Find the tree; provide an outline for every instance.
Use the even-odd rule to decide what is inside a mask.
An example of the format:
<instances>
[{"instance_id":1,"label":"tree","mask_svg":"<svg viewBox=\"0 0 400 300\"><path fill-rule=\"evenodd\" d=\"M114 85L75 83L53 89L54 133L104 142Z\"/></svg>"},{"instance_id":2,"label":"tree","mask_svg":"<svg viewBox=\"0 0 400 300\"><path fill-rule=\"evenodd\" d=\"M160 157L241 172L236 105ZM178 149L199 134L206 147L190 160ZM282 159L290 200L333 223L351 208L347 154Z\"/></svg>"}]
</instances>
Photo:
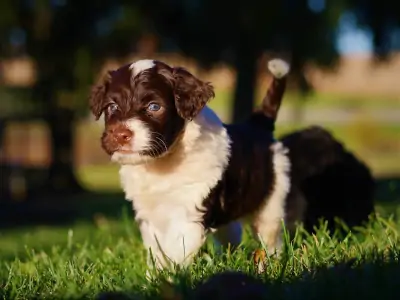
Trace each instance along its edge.
<instances>
[{"instance_id":1,"label":"tree","mask_svg":"<svg viewBox=\"0 0 400 300\"><path fill-rule=\"evenodd\" d=\"M387 36L400 21L398 2L369 0L342 0L332 1L316 0L312 1L300 0L267 1L253 0L234 2L226 0L173 0L99 1L91 0L47 1L4 0L0 4L0 56L10 56L25 53L32 57L37 65L38 77L32 93L32 98L39 112L50 127L53 158L45 188L58 193L81 190L72 170L72 125L77 112L86 106L76 91L83 90L86 96L94 72L106 56L121 56L131 51L135 41L147 26L151 26L160 36L169 38L187 55L196 59L206 68L218 62L225 62L235 67L237 71L233 119L239 121L249 114L254 105L254 89L258 60L264 51L287 52L291 56L292 75L304 92L310 89L302 71L306 63L313 62L320 66L331 66L337 57L334 39L337 24L340 16L345 10L350 9L357 15L361 25L370 27L375 34L376 52L384 54L390 50ZM18 35L19 43L9 42L12 35Z\"/></svg>"},{"instance_id":2,"label":"tree","mask_svg":"<svg viewBox=\"0 0 400 300\"><path fill-rule=\"evenodd\" d=\"M156 0L149 2L143 1L141 5L148 19L152 21L157 31L168 37L187 55L196 59L206 68L217 62L224 62L233 66L237 71L237 78L234 96L234 104L233 121L239 121L250 113L254 104L254 84L256 76L256 63L262 52L267 51L290 54L292 71L291 75L301 92L307 92L311 89L303 73L306 63L313 63L319 67L330 68L336 63L338 55L335 43L338 22L345 11L352 11L359 20L359 25L371 29L374 35L375 52L383 59L392 50L395 45L389 43L390 35L400 24L400 2L385 0L340 0L336 1L314 0L310 1L302 0L267 1L253 0L234 2L226 0L180 1Z\"/></svg>"},{"instance_id":3,"label":"tree","mask_svg":"<svg viewBox=\"0 0 400 300\"><path fill-rule=\"evenodd\" d=\"M371 30L373 35L373 41L374 51L379 61L386 59L390 53L395 49L399 50L400 46L398 40L400 33L400 2L396 1L382 0L348 0L348 9L353 12L358 21L360 27L363 27ZM395 35L394 40L392 37Z\"/></svg>"},{"instance_id":4,"label":"tree","mask_svg":"<svg viewBox=\"0 0 400 300\"><path fill-rule=\"evenodd\" d=\"M48 124L51 134L52 163L48 171L48 177L44 185L45 192L59 193L80 192L81 188L73 172L73 124L77 112L82 106L79 102L84 99L74 99L78 95L73 92L84 87L87 95L89 86L92 82L94 73L104 58L111 56L122 56L132 50L135 40L139 35L142 28L142 24L135 6L133 2L123 8L123 1L97 1L93 0L79 1L75 0L65 1L27 1L18 0L2 2L0 29L3 38L1 52L2 56L16 56L22 53L29 55L35 62L37 67L37 75L36 82L32 89L32 98L40 115ZM8 37L13 34L17 29L22 39L18 45L13 44Z\"/></svg>"},{"instance_id":5,"label":"tree","mask_svg":"<svg viewBox=\"0 0 400 300\"><path fill-rule=\"evenodd\" d=\"M254 102L254 87L257 69L257 61L265 50L290 53L292 69L292 76L298 80L300 88L306 91L309 87L303 75L303 68L306 62L314 62L319 65L328 66L335 62L337 55L333 39L337 23L344 6L344 1L329 1L323 9L319 10L310 8L309 1L269 1L253 0L233 2L227 0L181 1L158 0L150 2L143 1L141 5L148 19L152 21L157 31L173 40L180 49L187 55L195 58L206 68L217 62L225 62L235 67L237 71L236 89L234 95L234 108L233 117L234 121L239 121L249 114L253 108Z\"/></svg>"}]
</instances>

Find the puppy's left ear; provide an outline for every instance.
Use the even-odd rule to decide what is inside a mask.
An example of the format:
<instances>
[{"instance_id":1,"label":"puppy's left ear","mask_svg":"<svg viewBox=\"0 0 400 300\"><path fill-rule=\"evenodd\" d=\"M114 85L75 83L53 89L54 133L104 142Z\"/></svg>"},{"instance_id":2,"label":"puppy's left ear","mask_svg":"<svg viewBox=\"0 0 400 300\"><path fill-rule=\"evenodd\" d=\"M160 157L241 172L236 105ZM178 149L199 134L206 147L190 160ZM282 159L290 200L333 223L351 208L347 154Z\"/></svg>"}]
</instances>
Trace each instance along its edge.
<instances>
[{"instance_id":1,"label":"puppy's left ear","mask_svg":"<svg viewBox=\"0 0 400 300\"><path fill-rule=\"evenodd\" d=\"M213 98L215 95L213 86L208 82L204 82L197 78L189 72L183 68L177 67L173 68L174 86L175 100L175 104L179 115L184 119L191 120L198 115L198 114L211 98Z\"/></svg>"},{"instance_id":2,"label":"puppy's left ear","mask_svg":"<svg viewBox=\"0 0 400 300\"><path fill-rule=\"evenodd\" d=\"M107 91L108 85L110 81L111 77L111 71L109 71L106 76L102 78L101 82L93 86L89 97L89 107L92 113L95 117L96 122L101 117L105 104L106 99L105 98Z\"/></svg>"}]
</instances>

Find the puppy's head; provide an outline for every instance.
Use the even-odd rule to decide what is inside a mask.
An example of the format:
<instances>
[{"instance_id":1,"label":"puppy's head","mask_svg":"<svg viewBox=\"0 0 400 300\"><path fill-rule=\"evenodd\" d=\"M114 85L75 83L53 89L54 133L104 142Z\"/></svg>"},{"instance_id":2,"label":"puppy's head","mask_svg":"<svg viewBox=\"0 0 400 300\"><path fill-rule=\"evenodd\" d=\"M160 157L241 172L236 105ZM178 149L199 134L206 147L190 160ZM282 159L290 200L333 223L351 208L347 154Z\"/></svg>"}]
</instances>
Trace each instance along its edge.
<instances>
[{"instance_id":1,"label":"puppy's head","mask_svg":"<svg viewBox=\"0 0 400 300\"><path fill-rule=\"evenodd\" d=\"M202 81L184 69L179 67L173 68L162 62L153 60L141 60L131 64L123 66L117 70L109 71L101 83L93 88L90 98L90 108L97 121L104 113L105 127L101 140L103 149L111 156L113 160L122 164L135 164L143 162L149 159L158 157L167 153L184 131L186 123L194 118L214 95L213 87L208 83Z\"/></svg>"}]
</instances>

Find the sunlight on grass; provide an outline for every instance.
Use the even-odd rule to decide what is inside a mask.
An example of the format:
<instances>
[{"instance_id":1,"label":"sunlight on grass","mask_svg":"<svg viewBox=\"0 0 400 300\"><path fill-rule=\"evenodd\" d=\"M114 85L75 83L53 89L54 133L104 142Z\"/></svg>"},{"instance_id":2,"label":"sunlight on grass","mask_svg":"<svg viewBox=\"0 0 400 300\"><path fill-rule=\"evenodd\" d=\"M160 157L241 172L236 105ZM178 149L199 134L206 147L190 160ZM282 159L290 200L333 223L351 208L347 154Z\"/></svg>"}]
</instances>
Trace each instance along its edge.
<instances>
[{"instance_id":1,"label":"sunlight on grass","mask_svg":"<svg viewBox=\"0 0 400 300\"><path fill-rule=\"evenodd\" d=\"M291 108L299 102L304 102L304 109L332 109L361 110L372 111L375 109L400 109L400 97L385 97L373 95L369 96L361 96L341 94L323 93L312 93L306 96L303 96L295 92L287 91L282 102L282 107ZM216 97L210 102L210 106L214 109L221 110L232 106L233 94L232 90L216 89ZM256 93L256 103L261 103L265 93L265 89L258 89Z\"/></svg>"},{"instance_id":2,"label":"sunlight on grass","mask_svg":"<svg viewBox=\"0 0 400 300\"><path fill-rule=\"evenodd\" d=\"M105 191L110 190L120 190L120 184L118 172L118 166L114 164L109 164L107 165L94 165L84 166L77 168L77 176L81 183L87 188L91 190Z\"/></svg>"},{"instance_id":3,"label":"sunlight on grass","mask_svg":"<svg viewBox=\"0 0 400 300\"><path fill-rule=\"evenodd\" d=\"M148 299L160 299L160 280L169 274L159 273L155 282L145 279L146 264L145 255L136 226L128 218L119 221L105 220L101 223L77 224L71 227L53 228L41 227L4 233L0 242L1 255L0 268L0 296L9 299L26 299L36 295L45 298L87 297L92 298L102 291L133 291ZM323 225L313 237L300 229L292 244L286 240L285 249L280 259L270 258L265 262L265 273L258 276L250 254L261 245L246 234L242 247L236 252L218 254L210 240L199 253L190 269L172 274L172 279L180 289L189 290L199 281L216 273L228 270L239 270L259 277L268 284L273 284L280 299L297 299L301 294L303 299L309 299L310 293L307 282L313 282L313 292L319 295L318 299L338 299L329 297L330 290L340 288L344 294L352 293L354 285L363 282L363 294L374 293L378 285L375 278L388 278L395 275L400 276L399 272L394 273L390 265L398 263L399 247L399 223L389 219L372 220L368 226L346 237L337 235L331 238ZM393 292L397 290L392 279L381 286L381 292ZM297 290L297 296L291 293L280 294L289 287ZM357 272L358 281L352 281L352 272ZM349 285L343 285L343 279L348 276ZM303 289L297 286L302 281ZM373 299L370 294L366 299Z\"/></svg>"}]
</instances>

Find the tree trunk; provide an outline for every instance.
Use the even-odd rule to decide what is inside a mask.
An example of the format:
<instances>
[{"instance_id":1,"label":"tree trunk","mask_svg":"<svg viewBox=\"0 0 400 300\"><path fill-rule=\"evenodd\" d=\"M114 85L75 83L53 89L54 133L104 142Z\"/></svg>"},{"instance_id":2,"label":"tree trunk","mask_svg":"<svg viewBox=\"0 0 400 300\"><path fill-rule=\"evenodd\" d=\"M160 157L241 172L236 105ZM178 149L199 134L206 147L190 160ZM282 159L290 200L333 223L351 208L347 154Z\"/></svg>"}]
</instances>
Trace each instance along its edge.
<instances>
[{"instance_id":1,"label":"tree trunk","mask_svg":"<svg viewBox=\"0 0 400 300\"><path fill-rule=\"evenodd\" d=\"M9 184L9 173L5 165L5 160L4 162L1 158L0 161L0 203L3 203L11 199ZM3 155L4 147L3 141L3 137L5 128L6 125L5 122L1 117L0 119L0 159Z\"/></svg>"},{"instance_id":2,"label":"tree trunk","mask_svg":"<svg viewBox=\"0 0 400 300\"><path fill-rule=\"evenodd\" d=\"M48 126L50 133L50 139L52 160L49 167L47 180L41 189L43 193L47 194L68 195L84 191L83 190L76 178L73 167L74 147L73 129L74 113L70 109L60 106L58 100L54 82L50 79L38 83L36 87L36 97L40 96L39 100L46 101L44 106L45 112L45 120Z\"/></svg>"},{"instance_id":3,"label":"tree trunk","mask_svg":"<svg viewBox=\"0 0 400 300\"><path fill-rule=\"evenodd\" d=\"M241 122L253 112L254 106L255 88L257 69L257 64L258 54L257 50L251 47L249 43L242 42L238 48L235 65L237 73L237 77L234 98L234 102L232 120L234 122Z\"/></svg>"},{"instance_id":4,"label":"tree trunk","mask_svg":"<svg viewBox=\"0 0 400 300\"><path fill-rule=\"evenodd\" d=\"M74 140L73 135L73 126L74 116L72 111L68 109L64 109L55 105L47 120L48 125L51 133L51 138L52 160L49 170L48 184L52 192L58 193L69 194L83 191L76 178L73 167Z\"/></svg>"}]
</instances>

